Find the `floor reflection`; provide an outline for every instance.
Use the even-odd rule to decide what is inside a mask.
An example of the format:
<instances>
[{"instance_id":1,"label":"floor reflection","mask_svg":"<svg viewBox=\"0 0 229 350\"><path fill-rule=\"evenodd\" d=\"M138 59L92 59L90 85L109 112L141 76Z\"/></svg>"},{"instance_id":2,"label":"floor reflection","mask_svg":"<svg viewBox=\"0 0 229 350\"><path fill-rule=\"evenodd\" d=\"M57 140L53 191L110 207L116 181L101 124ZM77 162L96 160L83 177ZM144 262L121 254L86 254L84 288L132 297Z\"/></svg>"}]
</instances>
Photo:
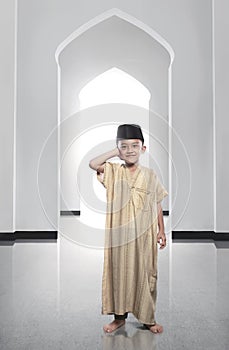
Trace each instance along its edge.
<instances>
[{"instance_id":1,"label":"floor reflection","mask_svg":"<svg viewBox=\"0 0 229 350\"><path fill-rule=\"evenodd\" d=\"M39 349L70 350L74 349L113 350L182 350L229 350L229 305L228 301L229 289L229 276L228 272L229 260L228 242L217 242L217 249L214 242L172 242L168 239L168 247L158 254L159 277L158 282L158 293L156 319L164 328L163 334L153 334L147 329L130 313L126 325L112 334L104 334L103 325L111 321L113 317L101 315L101 309L103 254L103 250L86 248L60 236L58 243L50 242L17 242L13 245L0 245L0 349L35 350Z\"/></svg>"},{"instance_id":2,"label":"floor reflection","mask_svg":"<svg viewBox=\"0 0 229 350\"><path fill-rule=\"evenodd\" d=\"M143 349L152 350L157 350L157 339L155 338L159 335L154 334L148 330L145 326L129 322L129 323L119 329L115 332L111 334L104 334L102 338L102 346L103 344L102 350L118 350L122 349L135 350Z\"/></svg>"}]
</instances>

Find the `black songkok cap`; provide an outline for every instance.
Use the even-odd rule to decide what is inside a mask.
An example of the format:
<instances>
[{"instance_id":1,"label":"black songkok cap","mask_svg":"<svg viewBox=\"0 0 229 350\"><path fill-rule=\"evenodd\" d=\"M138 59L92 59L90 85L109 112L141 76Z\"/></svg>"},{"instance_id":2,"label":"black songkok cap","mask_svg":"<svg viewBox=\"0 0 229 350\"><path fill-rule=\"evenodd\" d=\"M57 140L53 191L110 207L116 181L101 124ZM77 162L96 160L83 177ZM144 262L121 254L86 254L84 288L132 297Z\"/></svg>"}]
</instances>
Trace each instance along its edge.
<instances>
[{"instance_id":1,"label":"black songkok cap","mask_svg":"<svg viewBox=\"0 0 229 350\"><path fill-rule=\"evenodd\" d=\"M124 124L119 126L117 132L117 136L116 140L117 142L122 139L140 139L144 144L144 139L141 128L139 125L133 124Z\"/></svg>"}]
</instances>

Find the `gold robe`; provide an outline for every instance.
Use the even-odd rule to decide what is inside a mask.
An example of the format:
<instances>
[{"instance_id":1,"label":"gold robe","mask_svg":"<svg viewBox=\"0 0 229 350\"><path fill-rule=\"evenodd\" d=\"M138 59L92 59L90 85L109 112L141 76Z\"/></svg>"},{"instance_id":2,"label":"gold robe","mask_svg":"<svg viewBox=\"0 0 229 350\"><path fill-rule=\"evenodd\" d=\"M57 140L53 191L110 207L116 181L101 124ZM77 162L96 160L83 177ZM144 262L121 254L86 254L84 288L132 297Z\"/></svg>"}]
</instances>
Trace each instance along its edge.
<instances>
[{"instance_id":1,"label":"gold robe","mask_svg":"<svg viewBox=\"0 0 229 350\"><path fill-rule=\"evenodd\" d=\"M141 322L147 324L155 324L155 310L157 291L157 243L158 221L157 205L168 193L162 185L154 171L145 167L139 165L132 175L128 168L123 164L105 162L104 174L98 174L98 180L106 187L107 203L106 225L104 255L104 262L102 286L102 314L114 314L121 315L127 312L131 313Z\"/></svg>"}]
</instances>

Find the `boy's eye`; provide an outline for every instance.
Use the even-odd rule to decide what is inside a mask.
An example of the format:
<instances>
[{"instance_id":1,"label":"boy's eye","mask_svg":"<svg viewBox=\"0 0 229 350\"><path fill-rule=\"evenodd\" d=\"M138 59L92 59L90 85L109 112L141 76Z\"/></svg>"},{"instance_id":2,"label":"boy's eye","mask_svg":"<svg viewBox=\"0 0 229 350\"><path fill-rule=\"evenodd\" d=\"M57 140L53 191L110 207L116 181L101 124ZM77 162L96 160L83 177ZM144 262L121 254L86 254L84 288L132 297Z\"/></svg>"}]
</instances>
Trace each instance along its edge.
<instances>
[{"instance_id":1,"label":"boy's eye","mask_svg":"<svg viewBox=\"0 0 229 350\"><path fill-rule=\"evenodd\" d=\"M123 145L122 144L121 149L126 149L126 147L127 146Z\"/></svg>"}]
</instances>

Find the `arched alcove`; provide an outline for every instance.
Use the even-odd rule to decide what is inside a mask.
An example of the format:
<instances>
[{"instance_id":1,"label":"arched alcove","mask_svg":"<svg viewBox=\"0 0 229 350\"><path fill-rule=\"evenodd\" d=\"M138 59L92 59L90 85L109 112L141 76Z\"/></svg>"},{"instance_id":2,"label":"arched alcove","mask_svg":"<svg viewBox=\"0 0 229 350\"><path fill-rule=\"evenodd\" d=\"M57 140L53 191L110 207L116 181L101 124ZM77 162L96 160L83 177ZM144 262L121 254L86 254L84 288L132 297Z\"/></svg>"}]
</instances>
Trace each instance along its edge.
<instances>
[{"instance_id":1,"label":"arched alcove","mask_svg":"<svg viewBox=\"0 0 229 350\"><path fill-rule=\"evenodd\" d=\"M159 113L167 118L168 112L168 85L169 76L168 72L171 65L171 58L170 54L162 44L145 31L134 24L116 15L112 15L102 21L98 21L84 32L78 35L61 50L58 57L60 98L60 121L71 115L79 110L78 94L83 87L94 78L115 66L121 70L124 71L143 84L151 92L151 107Z\"/></svg>"},{"instance_id":2,"label":"arched alcove","mask_svg":"<svg viewBox=\"0 0 229 350\"><path fill-rule=\"evenodd\" d=\"M72 33L57 47L55 55L56 61L59 66L59 58L62 51L74 40L89 29L93 27L101 22L114 16L118 17L134 25L148 34L159 43L168 51L170 58L170 66L171 66L175 56L174 51L169 43L157 32L152 28L145 23L139 20L135 17L117 8L112 8L108 10L93 18L78 28Z\"/></svg>"},{"instance_id":3,"label":"arched alcove","mask_svg":"<svg viewBox=\"0 0 229 350\"><path fill-rule=\"evenodd\" d=\"M59 136L65 140L61 143L60 152L60 159L65 151L64 148L78 135L94 125L84 116L83 119L80 111L79 94L83 87L95 78L115 66L119 69L125 72L137 80L149 90L151 94L151 102L160 101L160 103L150 105L155 107L156 114L161 116L169 124L171 124L171 65L174 56L173 51L166 41L145 24L117 9L112 9L94 19L81 27L65 40L58 48L56 52L56 58L58 63L59 121L65 121L71 118L71 126L64 127ZM79 201L78 206L70 203L67 208L60 207L60 209L79 210ZM170 144L167 128L166 143L167 150ZM126 122L128 120L120 119L114 120L116 124ZM165 174L166 180L166 187L169 188L169 179L168 174ZM112 122L103 118L99 122L101 123ZM68 170L65 174L69 180L71 174ZM106 52L101 50L102 47L106 48ZM145 129L150 131L150 125ZM140 125L142 120L138 120ZM71 182L68 181L72 189Z\"/></svg>"}]
</instances>

